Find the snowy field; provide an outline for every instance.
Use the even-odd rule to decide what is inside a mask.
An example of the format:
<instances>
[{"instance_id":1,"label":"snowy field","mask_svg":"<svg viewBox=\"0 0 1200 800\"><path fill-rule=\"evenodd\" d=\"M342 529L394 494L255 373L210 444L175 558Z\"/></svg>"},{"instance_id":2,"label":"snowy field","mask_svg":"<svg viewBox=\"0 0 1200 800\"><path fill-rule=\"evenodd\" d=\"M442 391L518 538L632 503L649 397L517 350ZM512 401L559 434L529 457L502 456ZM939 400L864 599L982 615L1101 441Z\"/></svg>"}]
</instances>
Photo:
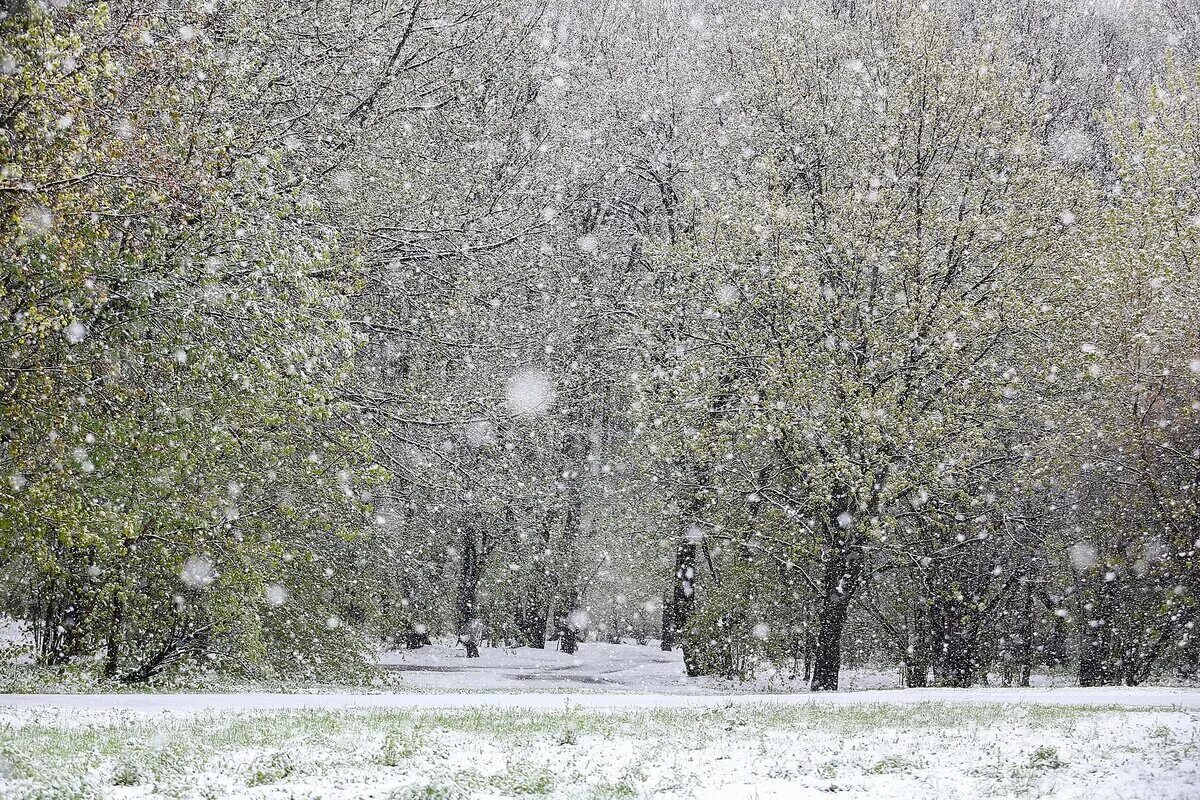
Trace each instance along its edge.
<instances>
[{"instance_id":1,"label":"snowy field","mask_svg":"<svg viewBox=\"0 0 1200 800\"><path fill-rule=\"evenodd\" d=\"M0 694L0 796L6 800L198 798L449 800L476 798L812 798L838 795L868 798L1200 798L1200 690L1176 688L980 687L967 690L895 688L895 676L885 670L843 670L843 683L854 691L812 694L780 675L742 686L685 678L678 655L650 647L589 643L573 657L555 651L486 649L478 660L445 645L382 655L388 681L381 686L339 690L298 686L289 692L34 694Z\"/></svg>"},{"instance_id":2,"label":"snowy field","mask_svg":"<svg viewBox=\"0 0 1200 800\"><path fill-rule=\"evenodd\" d=\"M435 708L200 712L194 709L157 712L50 706L0 709L0 796L14 800L53 798L303 798L311 800L501 798L816 798L831 795L870 798L1194 798L1200 795L1197 712L1193 709L1137 709L949 703L747 704L727 707L597 711L577 708L496 708L495 700L509 695L490 695L473 709L447 710Z\"/></svg>"}]
</instances>

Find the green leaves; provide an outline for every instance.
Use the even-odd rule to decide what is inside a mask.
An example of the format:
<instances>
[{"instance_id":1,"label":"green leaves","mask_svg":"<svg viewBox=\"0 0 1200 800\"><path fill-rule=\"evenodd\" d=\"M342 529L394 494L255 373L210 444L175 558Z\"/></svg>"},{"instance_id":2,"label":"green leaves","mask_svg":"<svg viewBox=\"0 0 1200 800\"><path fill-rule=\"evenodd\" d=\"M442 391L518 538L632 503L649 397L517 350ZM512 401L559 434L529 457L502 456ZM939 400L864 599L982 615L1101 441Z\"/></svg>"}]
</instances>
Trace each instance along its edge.
<instances>
[{"instance_id":1,"label":"green leaves","mask_svg":"<svg viewBox=\"0 0 1200 800\"><path fill-rule=\"evenodd\" d=\"M283 560L273 541L287 542L287 552L344 549L364 520L365 501L331 475L354 467L362 446L330 421L329 410L348 350L345 331L327 320L343 284L319 273L333 263L350 278L354 260L337 256L333 234L295 211L303 184L280 192L272 158L258 159L252 120L230 116L228 98L243 78L218 53L180 38L146 45L134 19L35 9L29 16L3 20L22 68L0 80L19 111L0 163L11 164L0 204L6 274L0 293L6 451L0 456L0 557L17 600L12 611L34 622L41 659L55 662L104 647L111 674L142 680L189 659L224 651L244 670L269 655L260 638L275 634L256 625L266 582L331 584L339 575L307 559ZM295 614L314 614L313 631L327 631L334 604L323 601L300 606ZM186 565L199 558L212 565L212 579L188 583ZM314 648L338 632L313 636ZM305 456L318 450L327 453L314 464ZM225 146L228 131L240 147ZM212 84L193 80L201 70Z\"/></svg>"}]
</instances>

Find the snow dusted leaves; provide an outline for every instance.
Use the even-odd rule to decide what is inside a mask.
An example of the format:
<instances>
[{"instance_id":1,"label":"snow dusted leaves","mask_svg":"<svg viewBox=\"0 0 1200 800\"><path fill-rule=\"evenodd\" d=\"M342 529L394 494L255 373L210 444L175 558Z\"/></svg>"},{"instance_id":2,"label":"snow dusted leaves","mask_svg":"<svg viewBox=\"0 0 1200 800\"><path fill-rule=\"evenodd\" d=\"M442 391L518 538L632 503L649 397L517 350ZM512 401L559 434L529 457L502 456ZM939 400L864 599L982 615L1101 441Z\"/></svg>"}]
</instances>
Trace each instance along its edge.
<instances>
[{"instance_id":1,"label":"snow dusted leaves","mask_svg":"<svg viewBox=\"0 0 1200 800\"><path fill-rule=\"evenodd\" d=\"M180 574L181 580L188 586L194 588L205 588L215 582L217 576L213 560L207 556L195 555L186 559Z\"/></svg>"},{"instance_id":2,"label":"snow dusted leaves","mask_svg":"<svg viewBox=\"0 0 1200 800\"><path fill-rule=\"evenodd\" d=\"M555 401L555 392L549 376L544 371L529 370L518 372L508 379L506 389L506 405L513 414L520 416L543 416L549 411Z\"/></svg>"},{"instance_id":3,"label":"snow dusted leaves","mask_svg":"<svg viewBox=\"0 0 1200 800\"><path fill-rule=\"evenodd\" d=\"M27 232L35 236L41 236L49 233L54 226L54 218L51 212L43 206L38 205L25 210L22 216L22 222Z\"/></svg>"}]
</instances>

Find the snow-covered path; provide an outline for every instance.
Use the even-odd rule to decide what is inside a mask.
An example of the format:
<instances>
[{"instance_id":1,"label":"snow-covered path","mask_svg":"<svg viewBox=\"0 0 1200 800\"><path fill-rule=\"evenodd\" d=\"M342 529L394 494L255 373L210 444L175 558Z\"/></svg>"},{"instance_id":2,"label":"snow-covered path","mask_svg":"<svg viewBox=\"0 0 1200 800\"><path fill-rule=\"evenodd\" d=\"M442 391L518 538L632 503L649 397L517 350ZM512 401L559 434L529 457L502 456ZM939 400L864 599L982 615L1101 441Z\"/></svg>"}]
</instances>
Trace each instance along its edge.
<instances>
[{"instance_id":1,"label":"snow-covered path","mask_svg":"<svg viewBox=\"0 0 1200 800\"><path fill-rule=\"evenodd\" d=\"M927 702L966 704L1113 706L1128 708L1171 707L1200 711L1200 689L1122 687L1088 688L1049 688L898 689L812 694L679 695L675 694L461 693L395 694L278 694L256 693L208 694L152 694L0 695L0 709L58 708L95 710L118 709L147 712L221 710L340 709L471 709L480 708L555 711L569 709L624 710L655 709L703 709L742 705L815 705L838 706L870 704L905 705Z\"/></svg>"}]
</instances>

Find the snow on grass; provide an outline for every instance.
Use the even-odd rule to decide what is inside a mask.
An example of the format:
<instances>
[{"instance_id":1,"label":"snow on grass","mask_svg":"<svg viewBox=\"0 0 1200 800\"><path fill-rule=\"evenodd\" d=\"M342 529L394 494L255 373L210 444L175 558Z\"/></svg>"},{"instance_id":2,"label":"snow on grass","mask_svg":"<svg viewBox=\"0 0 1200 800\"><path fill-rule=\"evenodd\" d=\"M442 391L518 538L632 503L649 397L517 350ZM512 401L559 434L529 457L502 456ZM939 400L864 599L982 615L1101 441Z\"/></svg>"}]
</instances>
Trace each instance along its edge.
<instances>
[{"instance_id":1,"label":"snow on grass","mask_svg":"<svg viewBox=\"0 0 1200 800\"><path fill-rule=\"evenodd\" d=\"M1197 714L1192 711L923 703L914 705L748 705L724 708L617 711L498 709L159 713L54 708L0 709L0 796L21 800L37 798L321 798L325 800L435 798L817 798L833 793L874 798L1052 797L1057 798L1180 798L1200 796Z\"/></svg>"},{"instance_id":2,"label":"snow on grass","mask_svg":"<svg viewBox=\"0 0 1200 800\"><path fill-rule=\"evenodd\" d=\"M687 709L700 710L742 706L851 706L874 705L909 706L924 703L948 703L956 705L1062 706L1114 708L1168 708L1200 712L1200 689L1141 687L977 688L965 689L932 688L784 694L677 694L532 692L506 693L463 692L421 693L337 691L273 693L249 691L217 693L0 694L0 711L54 708L99 711L123 710L149 714L168 714L174 712L227 711L391 709L404 710L464 710L479 709L529 711L601 710L610 711Z\"/></svg>"}]
</instances>

